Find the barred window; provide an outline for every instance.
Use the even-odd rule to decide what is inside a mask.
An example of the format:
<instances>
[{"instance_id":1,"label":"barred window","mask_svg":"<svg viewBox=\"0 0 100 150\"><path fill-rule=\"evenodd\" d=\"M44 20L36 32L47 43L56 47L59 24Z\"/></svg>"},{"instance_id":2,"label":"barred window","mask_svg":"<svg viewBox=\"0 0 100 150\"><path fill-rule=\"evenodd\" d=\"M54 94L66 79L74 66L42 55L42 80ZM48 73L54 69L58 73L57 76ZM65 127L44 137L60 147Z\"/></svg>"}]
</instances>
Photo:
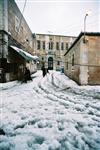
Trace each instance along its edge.
<instances>
[{"instance_id":1,"label":"barred window","mask_svg":"<svg viewBox=\"0 0 100 150\"><path fill-rule=\"evenodd\" d=\"M59 50L59 42L56 42L56 49Z\"/></svg>"},{"instance_id":2,"label":"barred window","mask_svg":"<svg viewBox=\"0 0 100 150\"><path fill-rule=\"evenodd\" d=\"M49 42L49 49L53 50L53 42Z\"/></svg>"},{"instance_id":3,"label":"barred window","mask_svg":"<svg viewBox=\"0 0 100 150\"><path fill-rule=\"evenodd\" d=\"M37 44L37 49L40 49L41 45L40 47L40 41L38 39Z\"/></svg>"},{"instance_id":4,"label":"barred window","mask_svg":"<svg viewBox=\"0 0 100 150\"><path fill-rule=\"evenodd\" d=\"M43 41L43 48L45 51L45 41Z\"/></svg>"},{"instance_id":5,"label":"barred window","mask_svg":"<svg viewBox=\"0 0 100 150\"><path fill-rule=\"evenodd\" d=\"M66 50L68 50L68 43L66 43Z\"/></svg>"},{"instance_id":6,"label":"barred window","mask_svg":"<svg viewBox=\"0 0 100 150\"><path fill-rule=\"evenodd\" d=\"M51 50L53 50L53 42L51 42Z\"/></svg>"},{"instance_id":7,"label":"barred window","mask_svg":"<svg viewBox=\"0 0 100 150\"><path fill-rule=\"evenodd\" d=\"M51 45L50 47L50 41L49 44L49 51L50 49Z\"/></svg>"},{"instance_id":8,"label":"barred window","mask_svg":"<svg viewBox=\"0 0 100 150\"><path fill-rule=\"evenodd\" d=\"M62 41L61 46L61 50L64 50L64 43Z\"/></svg>"}]
</instances>

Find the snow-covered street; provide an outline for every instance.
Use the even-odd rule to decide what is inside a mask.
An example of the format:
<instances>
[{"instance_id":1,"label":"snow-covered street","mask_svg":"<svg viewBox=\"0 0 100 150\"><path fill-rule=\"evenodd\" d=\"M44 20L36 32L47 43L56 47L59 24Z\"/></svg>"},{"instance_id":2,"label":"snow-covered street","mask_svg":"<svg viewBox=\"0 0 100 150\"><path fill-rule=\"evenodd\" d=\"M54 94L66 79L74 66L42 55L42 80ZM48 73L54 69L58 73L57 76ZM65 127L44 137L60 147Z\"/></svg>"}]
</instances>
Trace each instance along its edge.
<instances>
[{"instance_id":1,"label":"snow-covered street","mask_svg":"<svg viewBox=\"0 0 100 150\"><path fill-rule=\"evenodd\" d=\"M0 150L100 150L100 86L80 86L78 85L63 74L59 73L61 72L52 71L47 75L43 79L42 75L42 71L38 71L38 72L32 75L33 80L26 83L21 84L20 82L16 81L0 84L0 98L1 96L0 105L0 130L5 132L0 134Z\"/></svg>"}]
</instances>

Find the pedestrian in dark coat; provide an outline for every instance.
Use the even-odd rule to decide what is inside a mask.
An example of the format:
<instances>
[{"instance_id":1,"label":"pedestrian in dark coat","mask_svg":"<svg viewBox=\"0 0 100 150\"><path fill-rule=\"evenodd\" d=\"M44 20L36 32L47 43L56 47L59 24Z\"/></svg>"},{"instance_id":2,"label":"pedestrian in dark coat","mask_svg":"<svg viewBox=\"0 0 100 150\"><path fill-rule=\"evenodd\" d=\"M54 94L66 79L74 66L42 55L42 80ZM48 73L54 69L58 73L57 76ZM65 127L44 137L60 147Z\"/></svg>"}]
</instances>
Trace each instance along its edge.
<instances>
[{"instance_id":1,"label":"pedestrian in dark coat","mask_svg":"<svg viewBox=\"0 0 100 150\"><path fill-rule=\"evenodd\" d=\"M27 83L27 81L32 80L31 76L30 71L27 67L25 67L24 80L25 83Z\"/></svg>"},{"instance_id":2,"label":"pedestrian in dark coat","mask_svg":"<svg viewBox=\"0 0 100 150\"><path fill-rule=\"evenodd\" d=\"M43 65L42 68L41 67L43 78L46 74L46 69Z\"/></svg>"}]
</instances>

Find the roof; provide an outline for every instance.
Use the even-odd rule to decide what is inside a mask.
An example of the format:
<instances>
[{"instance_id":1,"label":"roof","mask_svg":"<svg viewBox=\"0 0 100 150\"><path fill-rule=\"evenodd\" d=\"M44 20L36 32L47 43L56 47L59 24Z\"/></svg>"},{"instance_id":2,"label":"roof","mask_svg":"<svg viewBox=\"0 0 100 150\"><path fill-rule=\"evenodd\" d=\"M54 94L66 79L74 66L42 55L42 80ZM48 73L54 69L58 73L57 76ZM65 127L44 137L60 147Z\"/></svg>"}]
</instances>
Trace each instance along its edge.
<instances>
[{"instance_id":1,"label":"roof","mask_svg":"<svg viewBox=\"0 0 100 150\"><path fill-rule=\"evenodd\" d=\"M11 48L21 55L24 59L28 61L37 60L39 59L38 56L34 56L30 54L27 52L26 52L23 50L15 46L10 46Z\"/></svg>"},{"instance_id":2,"label":"roof","mask_svg":"<svg viewBox=\"0 0 100 150\"><path fill-rule=\"evenodd\" d=\"M43 33L33 33L33 36L35 39L36 35L51 36L56 36L63 37L76 38L76 36L70 36L64 35L54 34L50 33L52 34L47 33L49 34L45 33L47 34Z\"/></svg>"},{"instance_id":3,"label":"roof","mask_svg":"<svg viewBox=\"0 0 100 150\"><path fill-rule=\"evenodd\" d=\"M69 48L68 51L63 55L65 56L70 50L79 40L84 34L84 32L81 32L74 42L73 43ZM100 32L86 32L85 35L90 36L100 36Z\"/></svg>"}]
</instances>

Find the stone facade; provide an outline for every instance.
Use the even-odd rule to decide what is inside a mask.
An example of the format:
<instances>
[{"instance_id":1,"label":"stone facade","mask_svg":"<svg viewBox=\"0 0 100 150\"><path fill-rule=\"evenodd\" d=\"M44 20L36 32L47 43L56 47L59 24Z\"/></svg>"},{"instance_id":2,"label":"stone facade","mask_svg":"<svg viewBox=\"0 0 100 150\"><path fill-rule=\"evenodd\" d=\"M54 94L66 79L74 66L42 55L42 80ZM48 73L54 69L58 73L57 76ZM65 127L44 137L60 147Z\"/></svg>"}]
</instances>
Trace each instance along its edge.
<instances>
[{"instance_id":1,"label":"stone facade","mask_svg":"<svg viewBox=\"0 0 100 150\"><path fill-rule=\"evenodd\" d=\"M100 85L100 43L100 33L86 33L85 38L85 43L84 40L84 33L80 33L80 35L78 37L65 54L65 58L64 71L66 75L70 77L70 78L74 80L81 85L88 85L86 84L93 85Z\"/></svg>"},{"instance_id":2,"label":"stone facade","mask_svg":"<svg viewBox=\"0 0 100 150\"><path fill-rule=\"evenodd\" d=\"M10 46L12 46L12 45L22 49L32 54L34 53L33 44L33 36L31 31L28 25L19 9L16 4L14 0L0 0L0 82L3 82L13 80L18 78L18 71L21 66L25 67L26 63L30 63L23 58L21 58L18 54L14 54L17 52L13 52L13 51ZM17 71L14 71L15 66L17 69ZM34 65L32 70L33 71L34 69ZM3 76L2 74L3 71Z\"/></svg>"},{"instance_id":3,"label":"stone facade","mask_svg":"<svg viewBox=\"0 0 100 150\"><path fill-rule=\"evenodd\" d=\"M44 34L33 34L34 42L34 51L37 56L39 56L40 60L40 62L39 67L40 69L44 62L45 66L46 67L48 67L51 71L52 69L57 70L61 70L62 67L64 67L64 54L68 48L76 38L75 37L67 36L58 35Z\"/></svg>"},{"instance_id":4,"label":"stone facade","mask_svg":"<svg viewBox=\"0 0 100 150\"><path fill-rule=\"evenodd\" d=\"M12 38L8 41L11 42L8 44L13 44L11 43L15 41L16 44L17 42L16 46L18 44L27 51L31 53L33 53L33 40L32 33L28 25L19 9L14 1L15 0L12 0L8 1L8 29L9 37L10 37Z\"/></svg>"}]
</instances>

